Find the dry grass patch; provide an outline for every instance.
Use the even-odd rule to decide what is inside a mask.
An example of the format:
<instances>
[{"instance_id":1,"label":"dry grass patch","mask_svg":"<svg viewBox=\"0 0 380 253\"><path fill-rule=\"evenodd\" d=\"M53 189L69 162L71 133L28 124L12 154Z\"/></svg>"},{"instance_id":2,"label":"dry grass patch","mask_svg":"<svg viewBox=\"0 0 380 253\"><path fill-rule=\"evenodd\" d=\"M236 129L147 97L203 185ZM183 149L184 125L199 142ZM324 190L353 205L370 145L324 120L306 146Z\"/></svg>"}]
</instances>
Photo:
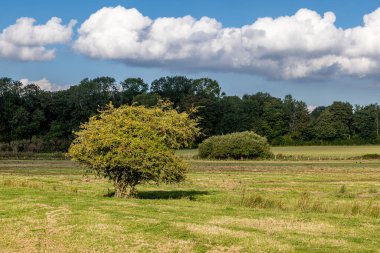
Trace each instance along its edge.
<instances>
[{"instance_id":1,"label":"dry grass patch","mask_svg":"<svg viewBox=\"0 0 380 253\"><path fill-rule=\"evenodd\" d=\"M231 229L209 224L207 225L203 225L187 223L174 223L177 227L186 229L188 231L203 236L211 241L225 237L230 237L234 238L229 242L234 244L229 246L221 245L207 245L211 248L206 252L256 252L254 253L263 252L294 252L293 246L274 239L263 234L238 230Z\"/></svg>"},{"instance_id":2,"label":"dry grass patch","mask_svg":"<svg viewBox=\"0 0 380 253\"><path fill-rule=\"evenodd\" d=\"M348 252L357 252L353 249L355 249L354 244L350 243L343 239L328 238L318 237L310 238L306 238L302 237L304 238L298 238L300 243L301 242L309 246L312 248L321 248L332 247L337 248L341 251Z\"/></svg>"},{"instance_id":3,"label":"dry grass patch","mask_svg":"<svg viewBox=\"0 0 380 253\"><path fill-rule=\"evenodd\" d=\"M14 218L8 219L6 223L0 225L6 233L1 236L3 238L0 242L2 252L64 252L67 246L64 241L66 237L70 236L72 231L73 226L65 225L68 216L71 212L67 207L63 206L54 209L48 205L40 204L36 204L37 209L33 213L41 212L46 214L44 218L36 218L34 214L31 217L27 216L20 219L18 218Z\"/></svg>"},{"instance_id":4,"label":"dry grass patch","mask_svg":"<svg viewBox=\"0 0 380 253\"><path fill-rule=\"evenodd\" d=\"M220 253L224 252L229 253L236 253L243 252L243 247L239 246L223 247L225 246L217 246L207 251L207 253Z\"/></svg>"},{"instance_id":5,"label":"dry grass patch","mask_svg":"<svg viewBox=\"0 0 380 253\"><path fill-rule=\"evenodd\" d=\"M175 240L167 238L163 243L157 243L154 248L154 252L160 252L165 253L178 252L185 253L190 252L194 252L194 245L195 245L194 241L186 240Z\"/></svg>"},{"instance_id":6,"label":"dry grass patch","mask_svg":"<svg viewBox=\"0 0 380 253\"><path fill-rule=\"evenodd\" d=\"M71 212L67 206L61 206L53 210L46 212L45 235L41 239L40 246L41 244L41 250L48 252L57 251L59 248L62 252L66 246L65 239L71 235L74 226L66 224L68 217L71 213Z\"/></svg>"},{"instance_id":7,"label":"dry grass patch","mask_svg":"<svg viewBox=\"0 0 380 253\"><path fill-rule=\"evenodd\" d=\"M214 182L214 186L221 189L231 191L241 189L243 184L241 180L224 180L224 179L221 181L216 181Z\"/></svg>"},{"instance_id":8,"label":"dry grass patch","mask_svg":"<svg viewBox=\"0 0 380 253\"><path fill-rule=\"evenodd\" d=\"M133 221L138 223L145 224L151 224L151 225L155 224L159 224L161 222L157 219L151 218L133 218Z\"/></svg>"},{"instance_id":9,"label":"dry grass patch","mask_svg":"<svg viewBox=\"0 0 380 253\"><path fill-rule=\"evenodd\" d=\"M37 247L40 243L39 235L37 234L38 224L37 222L33 224L26 224L23 222L17 221L13 221L12 225L6 224L1 224L0 222L0 227L2 227L2 231L8 231L0 236L0 244L1 252L11 252L30 253L39 252L38 247ZM28 228L34 226L34 231L32 231Z\"/></svg>"},{"instance_id":10,"label":"dry grass patch","mask_svg":"<svg viewBox=\"0 0 380 253\"><path fill-rule=\"evenodd\" d=\"M276 219L272 218L254 219L242 218L222 217L218 217L218 218L211 220L209 224L218 225L224 225L237 227L244 228L255 228L266 232L270 234L278 232L293 232L309 234L318 234L329 233L333 232L336 228L330 224L319 222L309 222L301 221L293 219Z\"/></svg>"},{"instance_id":11,"label":"dry grass patch","mask_svg":"<svg viewBox=\"0 0 380 253\"><path fill-rule=\"evenodd\" d=\"M119 225L114 224L98 223L97 224L93 224L86 228L87 231L91 233L105 233L112 231L112 233L117 232L119 233L123 231L123 227Z\"/></svg>"},{"instance_id":12,"label":"dry grass patch","mask_svg":"<svg viewBox=\"0 0 380 253\"><path fill-rule=\"evenodd\" d=\"M152 242L153 241L148 241L144 239L144 235L142 234L138 236L135 235L132 239L131 237L132 242L130 246L126 247L124 252L158 252L167 253L176 252L187 253L194 252L194 247L195 245L193 241L188 240L184 240L165 238L161 240Z\"/></svg>"},{"instance_id":13,"label":"dry grass patch","mask_svg":"<svg viewBox=\"0 0 380 253\"><path fill-rule=\"evenodd\" d=\"M183 228L193 233L201 234L211 236L209 235L216 236L227 236L232 237L243 238L251 236L251 234L247 232L229 229L220 227L221 226L209 225L203 225L188 223L175 223L176 227Z\"/></svg>"}]
</instances>

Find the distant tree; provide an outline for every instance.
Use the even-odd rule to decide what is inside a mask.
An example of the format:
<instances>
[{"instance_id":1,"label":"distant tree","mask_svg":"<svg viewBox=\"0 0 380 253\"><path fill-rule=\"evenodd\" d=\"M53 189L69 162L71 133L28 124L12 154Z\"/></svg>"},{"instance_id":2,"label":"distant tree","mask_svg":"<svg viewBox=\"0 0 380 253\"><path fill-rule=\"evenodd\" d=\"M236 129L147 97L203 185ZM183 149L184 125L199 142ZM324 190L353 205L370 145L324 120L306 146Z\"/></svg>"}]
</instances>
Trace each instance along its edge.
<instances>
[{"instance_id":1,"label":"distant tree","mask_svg":"<svg viewBox=\"0 0 380 253\"><path fill-rule=\"evenodd\" d=\"M310 115L313 120L316 120L325 109L327 109L327 107L325 106L319 106L317 107L312 111Z\"/></svg>"},{"instance_id":2,"label":"distant tree","mask_svg":"<svg viewBox=\"0 0 380 253\"><path fill-rule=\"evenodd\" d=\"M243 113L241 103L241 99L237 96L225 96L219 100L217 109L219 121L215 127L215 131L217 135L233 133L234 132L240 132L246 130L244 122L241 120Z\"/></svg>"},{"instance_id":3,"label":"distant tree","mask_svg":"<svg viewBox=\"0 0 380 253\"><path fill-rule=\"evenodd\" d=\"M137 95L133 98L132 103L134 105L140 105L148 107L153 107L157 105L161 99L161 98L158 94L154 93L143 93L138 95Z\"/></svg>"},{"instance_id":4,"label":"distant tree","mask_svg":"<svg viewBox=\"0 0 380 253\"><path fill-rule=\"evenodd\" d=\"M262 135L268 138L269 141L273 144L282 144L283 141L281 137L288 133L289 129L289 124L286 118L284 111L283 103L280 98L271 98L265 102L263 108L262 123L260 131L258 131L258 134Z\"/></svg>"},{"instance_id":5,"label":"distant tree","mask_svg":"<svg viewBox=\"0 0 380 253\"><path fill-rule=\"evenodd\" d=\"M310 117L308 111L307 106L304 102L293 99L291 95L287 95L283 101L284 107L284 111L285 117L288 123L288 136L293 140L299 140L303 138L303 134L310 122Z\"/></svg>"},{"instance_id":6,"label":"distant tree","mask_svg":"<svg viewBox=\"0 0 380 253\"><path fill-rule=\"evenodd\" d=\"M366 106L356 106L355 111L353 118L353 124L356 137L367 142L373 143L379 140L379 125L380 109L377 104L373 104Z\"/></svg>"},{"instance_id":7,"label":"distant tree","mask_svg":"<svg viewBox=\"0 0 380 253\"><path fill-rule=\"evenodd\" d=\"M185 96L194 94L195 90L195 87L192 80L184 76L171 76L173 77L166 76L168 77L163 77L153 81L151 84L151 92L160 95L162 98L170 100L173 104L176 109L180 102Z\"/></svg>"},{"instance_id":8,"label":"distant tree","mask_svg":"<svg viewBox=\"0 0 380 253\"><path fill-rule=\"evenodd\" d=\"M68 96L61 102L68 103L68 105L64 105L66 110L69 109L70 116L68 114L72 127L72 131L79 127L80 123L85 122L91 116L97 114L98 110L105 106L108 103L113 100L116 87L115 79L110 77L99 77L94 79L83 79L78 86L71 86L69 90L67 90Z\"/></svg>"},{"instance_id":9,"label":"distant tree","mask_svg":"<svg viewBox=\"0 0 380 253\"><path fill-rule=\"evenodd\" d=\"M273 99L274 98L267 93L258 92L258 93L250 95L246 94L244 95L242 99L242 103L243 111L247 114L245 119L247 119L246 125L247 123L246 129L255 131L256 133L263 134L264 114L264 106L265 104Z\"/></svg>"},{"instance_id":10,"label":"distant tree","mask_svg":"<svg viewBox=\"0 0 380 253\"><path fill-rule=\"evenodd\" d=\"M173 149L189 145L199 133L196 121L190 119L187 113L178 113L164 104L160 107L148 108L141 106L122 106L116 109L111 105L96 116L91 117L89 121L81 126L81 130L76 133L76 138L69 149L69 153L72 158L86 165L89 169L97 174L113 181L115 188L115 196L120 197L128 197L134 193L136 185L146 182L166 183L183 181L185 174L186 166L174 153Z\"/></svg>"},{"instance_id":11,"label":"distant tree","mask_svg":"<svg viewBox=\"0 0 380 253\"><path fill-rule=\"evenodd\" d=\"M202 139L214 135L219 131L218 126L221 115L220 109L219 105L220 99L214 98L203 98L199 100L193 105L198 109L195 113L197 117L199 122L199 126L202 130L202 136L199 137Z\"/></svg>"},{"instance_id":12,"label":"distant tree","mask_svg":"<svg viewBox=\"0 0 380 253\"><path fill-rule=\"evenodd\" d=\"M324 141L351 140L352 133L353 108L351 104L344 102L334 102L319 114L319 118L315 119L312 127L315 138Z\"/></svg>"},{"instance_id":13,"label":"distant tree","mask_svg":"<svg viewBox=\"0 0 380 253\"><path fill-rule=\"evenodd\" d=\"M145 81L141 78L128 78L121 82L122 90L121 97L122 95L122 104L126 103L131 104L134 98L135 97L141 94L149 92L148 91L148 84L144 82Z\"/></svg>"},{"instance_id":14,"label":"distant tree","mask_svg":"<svg viewBox=\"0 0 380 253\"><path fill-rule=\"evenodd\" d=\"M194 86L195 94L196 95L200 97L207 98L219 98L221 95L221 88L218 82L215 80L208 78L198 78L200 79L195 79L192 81Z\"/></svg>"},{"instance_id":15,"label":"distant tree","mask_svg":"<svg viewBox=\"0 0 380 253\"><path fill-rule=\"evenodd\" d=\"M351 139L352 133L353 110L353 106L350 103L346 102L333 102L328 108L328 110L332 113L333 117L333 121L332 123L336 129L337 130L337 134L336 138L339 139L349 139L347 140Z\"/></svg>"},{"instance_id":16,"label":"distant tree","mask_svg":"<svg viewBox=\"0 0 380 253\"><path fill-rule=\"evenodd\" d=\"M31 140L32 137L41 136L45 135L49 128L49 123L46 115L48 110L49 104L48 100L49 98L48 92L41 90L36 84L30 84L22 88L21 97L23 106L26 110L28 114L28 121L23 124L26 130L25 134L22 138Z\"/></svg>"},{"instance_id":17,"label":"distant tree","mask_svg":"<svg viewBox=\"0 0 380 253\"><path fill-rule=\"evenodd\" d=\"M225 131L224 129L220 129L220 125L225 124L220 122L223 116L220 112L220 107L223 103L219 102L224 93L221 92L221 88L218 82L215 80L208 78L191 79L183 76L173 76L171 77L164 77L154 80L151 85L151 94L156 94L163 98L168 99L172 101L177 111L182 112L187 112L196 107L198 108L196 115L199 119L199 125L203 130L203 134L201 138L207 137L211 135ZM145 104L140 102L143 99L151 97L143 94L134 98L134 101L139 101L139 104Z\"/></svg>"},{"instance_id":18,"label":"distant tree","mask_svg":"<svg viewBox=\"0 0 380 253\"><path fill-rule=\"evenodd\" d=\"M12 140L17 140L24 139L28 137L28 122L30 121L31 115L24 107L20 106L14 111L11 121L12 131L12 135L11 133Z\"/></svg>"},{"instance_id":19,"label":"distant tree","mask_svg":"<svg viewBox=\"0 0 380 253\"><path fill-rule=\"evenodd\" d=\"M9 78L0 78L0 141L9 143L15 138L19 135L15 131L15 122L18 120L25 120L25 112L20 110L25 110L25 108L19 110L19 107L22 107L22 100L21 96L22 90L22 83L18 81L14 81Z\"/></svg>"},{"instance_id":20,"label":"distant tree","mask_svg":"<svg viewBox=\"0 0 380 253\"><path fill-rule=\"evenodd\" d=\"M320 115L313 126L312 129L315 138L322 141L332 141L336 139L338 135L338 130L335 125L334 119L334 115L328 110L324 110Z\"/></svg>"}]
</instances>

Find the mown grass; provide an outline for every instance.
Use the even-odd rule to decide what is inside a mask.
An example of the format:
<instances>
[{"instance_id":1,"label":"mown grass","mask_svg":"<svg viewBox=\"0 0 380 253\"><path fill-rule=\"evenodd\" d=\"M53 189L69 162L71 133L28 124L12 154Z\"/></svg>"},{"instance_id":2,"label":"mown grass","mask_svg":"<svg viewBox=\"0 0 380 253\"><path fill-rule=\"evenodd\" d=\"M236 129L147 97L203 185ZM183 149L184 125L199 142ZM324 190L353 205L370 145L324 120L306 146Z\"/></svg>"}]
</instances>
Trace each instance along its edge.
<instances>
[{"instance_id":1,"label":"mown grass","mask_svg":"<svg viewBox=\"0 0 380 253\"><path fill-rule=\"evenodd\" d=\"M175 185L146 185L139 187L139 194L133 199L117 199L112 197L112 185L105 180L83 175L79 165L68 161L29 161L5 160L0 162L0 237L0 252L378 252L380 247L380 193L380 164L376 161L273 161L211 161L189 160L191 169L186 182Z\"/></svg>"},{"instance_id":2,"label":"mown grass","mask_svg":"<svg viewBox=\"0 0 380 253\"><path fill-rule=\"evenodd\" d=\"M271 147L271 151L273 152L275 156L273 160L295 160L293 161L302 160L344 160L348 159L355 160L380 159L380 145L363 145L355 146L350 146L283 146ZM179 156L185 159L198 159L198 149L188 149L186 150L180 150L176 151Z\"/></svg>"},{"instance_id":3,"label":"mown grass","mask_svg":"<svg viewBox=\"0 0 380 253\"><path fill-rule=\"evenodd\" d=\"M339 159L358 158L370 154L380 154L380 145L361 145L359 146L296 146L274 147L271 148L273 153L278 156L280 155L289 156L296 158L323 159Z\"/></svg>"},{"instance_id":4,"label":"mown grass","mask_svg":"<svg viewBox=\"0 0 380 253\"><path fill-rule=\"evenodd\" d=\"M0 160L7 160L11 159L15 160L31 160L29 159L38 160L62 160L67 159L67 158L63 152L49 153L45 153L25 152L6 152L2 151L1 153L0 151Z\"/></svg>"}]
</instances>

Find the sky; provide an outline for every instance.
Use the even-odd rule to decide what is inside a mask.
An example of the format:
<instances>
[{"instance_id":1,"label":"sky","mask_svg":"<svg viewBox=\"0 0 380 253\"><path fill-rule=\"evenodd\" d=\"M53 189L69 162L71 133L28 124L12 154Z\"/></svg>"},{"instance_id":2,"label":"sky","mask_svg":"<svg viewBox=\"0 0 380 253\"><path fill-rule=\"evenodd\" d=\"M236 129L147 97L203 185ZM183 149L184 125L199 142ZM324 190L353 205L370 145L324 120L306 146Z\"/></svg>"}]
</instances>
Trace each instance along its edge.
<instances>
[{"instance_id":1,"label":"sky","mask_svg":"<svg viewBox=\"0 0 380 253\"><path fill-rule=\"evenodd\" d=\"M0 4L0 75L27 83L35 83L45 90L64 89L79 82L83 79L101 76L111 76L121 81L129 77L141 77L148 83L161 76L184 75L194 78L207 77L217 80L228 95L239 95L266 92L281 98L288 94L299 100L303 100L310 106L328 105L335 101L343 101L363 105L380 102L380 0L268 0L264 1L246 0L135 0L80 0L51 1L45 0L3 0Z\"/></svg>"}]
</instances>

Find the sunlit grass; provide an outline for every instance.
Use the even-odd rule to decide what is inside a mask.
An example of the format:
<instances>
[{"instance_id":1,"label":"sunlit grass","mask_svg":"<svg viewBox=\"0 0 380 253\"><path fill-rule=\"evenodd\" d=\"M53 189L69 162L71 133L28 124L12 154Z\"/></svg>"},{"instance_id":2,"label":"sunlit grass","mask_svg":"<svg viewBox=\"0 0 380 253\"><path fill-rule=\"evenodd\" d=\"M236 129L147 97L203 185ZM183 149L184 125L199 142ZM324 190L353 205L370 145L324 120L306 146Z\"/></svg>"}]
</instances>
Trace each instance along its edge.
<instances>
[{"instance_id":1,"label":"sunlit grass","mask_svg":"<svg viewBox=\"0 0 380 253\"><path fill-rule=\"evenodd\" d=\"M0 252L283 252L376 252L380 247L380 219L379 215L380 197L380 164L376 161L362 161L358 160L298 162L294 161L212 161L190 160L191 169L186 182L175 185L140 185L138 195L132 199L117 199L112 197L113 185L105 180L83 175L78 165L69 161L0 161L0 245Z\"/></svg>"},{"instance_id":2,"label":"sunlit grass","mask_svg":"<svg viewBox=\"0 0 380 253\"><path fill-rule=\"evenodd\" d=\"M334 160L357 159L361 159L362 156L369 154L377 154L380 158L380 145L361 145L359 146L289 146L271 147L271 151L273 152L275 156L273 160ZM180 150L176 151L177 155L185 159L198 159L198 149L188 149L186 150Z\"/></svg>"},{"instance_id":3,"label":"sunlit grass","mask_svg":"<svg viewBox=\"0 0 380 253\"><path fill-rule=\"evenodd\" d=\"M361 146L296 146L274 147L271 148L273 153L277 155L282 154L284 155L301 156L309 157L315 159L321 158L322 159L330 158L343 159L362 156L366 154L380 154L380 145L363 145Z\"/></svg>"}]
</instances>

